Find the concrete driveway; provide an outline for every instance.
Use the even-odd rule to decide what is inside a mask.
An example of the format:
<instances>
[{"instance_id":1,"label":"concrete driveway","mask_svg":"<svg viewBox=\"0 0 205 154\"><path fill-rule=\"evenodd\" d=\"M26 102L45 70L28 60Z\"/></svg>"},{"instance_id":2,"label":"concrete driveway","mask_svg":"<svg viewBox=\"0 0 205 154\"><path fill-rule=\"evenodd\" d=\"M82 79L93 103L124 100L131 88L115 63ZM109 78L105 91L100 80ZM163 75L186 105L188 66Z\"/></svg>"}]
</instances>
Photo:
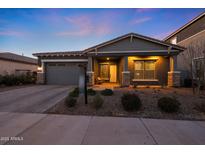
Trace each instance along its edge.
<instances>
[{"instance_id":1,"label":"concrete driveway","mask_svg":"<svg viewBox=\"0 0 205 154\"><path fill-rule=\"evenodd\" d=\"M3 92L0 92L0 112L18 112L37 113L42 113L57 103L65 97L69 92L69 91L73 88L68 86L63 86L43 85L36 85L38 86L34 86L17 89L7 91Z\"/></svg>"},{"instance_id":2,"label":"concrete driveway","mask_svg":"<svg viewBox=\"0 0 205 154\"><path fill-rule=\"evenodd\" d=\"M78 144L76 145L83 144L205 144L205 121L194 121L172 120L145 119L141 118L106 117L86 116L78 116L42 114L14 113L0 112L0 143L3 144Z\"/></svg>"}]
</instances>

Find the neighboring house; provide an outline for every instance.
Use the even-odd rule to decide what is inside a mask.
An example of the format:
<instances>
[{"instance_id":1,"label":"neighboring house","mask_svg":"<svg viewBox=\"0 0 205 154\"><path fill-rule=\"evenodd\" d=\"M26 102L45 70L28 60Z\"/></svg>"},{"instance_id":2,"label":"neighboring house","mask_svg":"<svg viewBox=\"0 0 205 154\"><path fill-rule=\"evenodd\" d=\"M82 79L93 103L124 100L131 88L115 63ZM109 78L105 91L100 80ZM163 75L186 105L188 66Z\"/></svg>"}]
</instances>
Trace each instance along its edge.
<instances>
[{"instance_id":1,"label":"neighboring house","mask_svg":"<svg viewBox=\"0 0 205 154\"><path fill-rule=\"evenodd\" d=\"M192 59L195 60L204 60L204 56L203 56L202 52L205 51L205 12L204 12L198 16L168 36L164 39L164 41L170 43L182 46L188 48L184 52L179 54L177 61L179 71L181 71L181 75L182 83L183 85L183 79L190 78L191 78L191 69L190 64ZM188 53L188 49L191 45L192 46L196 49L195 52L195 54L192 54ZM201 48L199 53L197 53L197 51L200 47Z\"/></svg>"},{"instance_id":2,"label":"neighboring house","mask_svg":"<svg viewBox=\"0 0 205 154\"><path fill-rule=\"evenodd\" d=\"M152 85L150 84L158 85L179 86L180 77L180 73L175 71L177 68L176 58L178 54L182 52L184 48L179 46L168 43L155 39L137 34L133 33L130 33L111 40L89 48L82 51L68 52L58 52L36 53L32 54L38 57L39 63L42 69L41 72L38 72L38 83L51 84L76 85L83 80L79 79L83 77L83 70L81 65L87 65L87 73L89 77L89 84L92 85L97 84L99 79L102 82L109 82L118 83L122 86L127 86L135 84Z\"/></svg>"},{"instance_id":3,"label":"neighboring house","mask_svg":"<svg viewBox=\"0 0 205 154\"><path fill-rule=\"evenodd\" d=\"M23 56L8 52L0 52L0 75L15 74L17 74L29 72L33 72L37 71L37 61L36 59Z\"/></svg>"}]
</instances>

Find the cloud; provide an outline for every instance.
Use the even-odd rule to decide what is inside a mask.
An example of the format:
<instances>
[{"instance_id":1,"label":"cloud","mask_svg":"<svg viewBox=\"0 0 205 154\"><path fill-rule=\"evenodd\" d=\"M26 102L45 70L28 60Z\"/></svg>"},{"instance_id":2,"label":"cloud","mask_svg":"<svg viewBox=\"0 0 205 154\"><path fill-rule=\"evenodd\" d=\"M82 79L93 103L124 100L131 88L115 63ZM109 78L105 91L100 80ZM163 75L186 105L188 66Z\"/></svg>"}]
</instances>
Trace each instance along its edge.
<instances>
[{"instance_id":1,"label":"cloud","mask_svg":"<svg viewBox=\"0 0 205 154\"><path fill-rule=\"evenodd\" d=\"M139 13L148 12L153 10L153 8L139 8L135 10Z\"/></svg>"},{"instance_id":2,"label":"cloud","mask_svg":"<svg viewBox=\"0 0 205 154\"><path fill-rule=\"evenodd\" d=\"M65 17L65 21L67 21L69 25L69 30L62 32L55 33L57 34L55 35L62 36L85 36L93 34L95 34L99 36L105 35L111 32L112 29L110 23L105 21L101 22L97 21L95 17L95 16L86 15L83 15L79 16Z\"/></svg>"},{"instance_id":3,"label":"cloud","mask_svg":"<svg viewBox=\"0 0 205 154\"><path fill-rule=\"evenodd\" d=\"M138 18L131 21L132 24L140 24L151 20L153 18L149 17L145 17L141 18Z\"/></svg>"},{"instance_id":4,"label":"cloud","mask_svg":"<svg viewBox=\"0 0 205 154\"><path fill-rule=\"evenodd\" d=\"M5 31L0 31L0 36L21 36L25 34L22 32L16 31L9 30Z\"/></svg>"}]
</instances>

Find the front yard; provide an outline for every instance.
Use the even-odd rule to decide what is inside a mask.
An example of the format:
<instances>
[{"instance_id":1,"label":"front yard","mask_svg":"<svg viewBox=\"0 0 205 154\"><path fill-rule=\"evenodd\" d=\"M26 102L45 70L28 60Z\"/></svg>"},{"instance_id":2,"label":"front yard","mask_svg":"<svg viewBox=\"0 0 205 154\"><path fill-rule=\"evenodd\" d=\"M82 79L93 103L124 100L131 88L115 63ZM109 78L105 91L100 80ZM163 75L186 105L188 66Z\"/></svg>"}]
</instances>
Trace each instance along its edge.
<instances>
[{"instance_id":1,"label":"front yard","mask_svg":"<svg viewBox=\"0 0 205 154\"><path fill-rule=\"evenodd\" d=\"M186 88L128 88L115 88L113 91L113 95L109 96L103 96L99 90L95 90L101 97L104 101L102 106L98 109L93 108L92 104L94 96L88 96L88 103L86 106L84 103L84 98L81 94L77 99L76 104L72 107L68 107L65 102L64 99L55 106L47 111L47 113L57 114L80 115L86 115L109 116L113 116L136 117L151 118L168 119L201 120L205 120L205 113L199 110L198 104L205 104L205 94L197 95L192 95L192 89ZM125 111L122 105L121 100L122 95L128 92L133 93L137 95L140 99L142 104L139 110L135 111ZM178 111L173 113L167 113L159 109L158 104L158 99L164 96L175 97L179 102L181 104Z\"/></svg>"}]
</instances>

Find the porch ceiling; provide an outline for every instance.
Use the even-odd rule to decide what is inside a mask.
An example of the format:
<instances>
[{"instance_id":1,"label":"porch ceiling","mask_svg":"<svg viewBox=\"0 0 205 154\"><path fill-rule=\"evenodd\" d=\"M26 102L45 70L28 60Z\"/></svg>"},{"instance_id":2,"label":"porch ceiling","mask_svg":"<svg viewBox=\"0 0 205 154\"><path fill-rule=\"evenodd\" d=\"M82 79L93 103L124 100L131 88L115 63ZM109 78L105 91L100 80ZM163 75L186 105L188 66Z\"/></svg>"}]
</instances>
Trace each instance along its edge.
<instances>
[{"instance_id":1,"label":"porch ceiling","mask_svg":"<svg viewBox=\"0 0 205 154\"><path fill-rule=\"evenodd\" d=\"M117 60L121 58L122 57L117 56L115 57L111 56L113 57L107 56L103 56L105 57L96 57L97 60L106 61L110 60L108 61Z\"/></svg>"}]
</instances>

